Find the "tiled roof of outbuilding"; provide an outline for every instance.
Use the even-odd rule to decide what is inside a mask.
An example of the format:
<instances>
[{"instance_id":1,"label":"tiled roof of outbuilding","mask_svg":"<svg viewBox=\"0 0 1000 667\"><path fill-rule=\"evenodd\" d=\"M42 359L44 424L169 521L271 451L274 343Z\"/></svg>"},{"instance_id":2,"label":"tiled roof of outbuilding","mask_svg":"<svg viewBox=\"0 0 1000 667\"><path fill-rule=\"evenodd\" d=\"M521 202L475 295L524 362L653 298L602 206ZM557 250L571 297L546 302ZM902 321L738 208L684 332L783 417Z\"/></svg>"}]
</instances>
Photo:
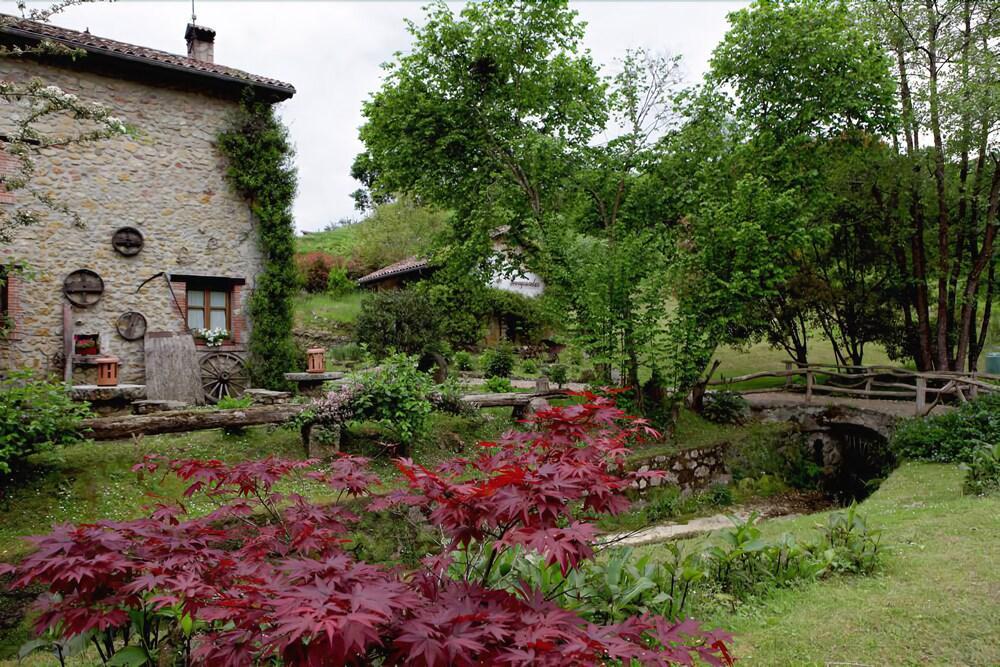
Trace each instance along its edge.
<instances>
[{"instance_id":1,"label":"tiled roof of outbuilding","mask_svg":"<svg viewBox=\"0 0 1000 667\"><path fill-rule=\"evenodd\" d=\"M356 281L360 284L365 284L378 281L391 276L424 270L429 266L428 261L414 257L410 257L377 270L364 276Z\"/></svg>"},{"instance_id":2,"label":"tiled roof of outbuilding","mask_svg":"<svg viewBox=\"0 0 1000 667\"><path fill-rule=\"evenodd\" d=\"M49 40L89 52L206 76L266 89L286 99L296 92L293 85L271 78L252 74L233 68L210 62L206 62L167 52L96 36L89 33L72 30L48 24L1 14L0 32L35 40Z\"/></svg>"}]
</instances>

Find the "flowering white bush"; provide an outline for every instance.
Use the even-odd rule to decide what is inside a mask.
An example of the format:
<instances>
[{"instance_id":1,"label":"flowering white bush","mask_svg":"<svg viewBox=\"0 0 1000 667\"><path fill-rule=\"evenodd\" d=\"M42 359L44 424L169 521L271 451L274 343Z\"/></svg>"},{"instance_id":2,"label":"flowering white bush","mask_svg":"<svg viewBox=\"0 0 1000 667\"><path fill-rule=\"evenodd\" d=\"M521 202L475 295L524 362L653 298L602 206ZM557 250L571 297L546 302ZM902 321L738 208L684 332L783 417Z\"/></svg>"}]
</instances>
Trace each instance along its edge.
<instances>
[{"instance_id":1,"label":"flowering white bush","mask_svg":"<svg viewBox=\"0 0 1000 667\"><path fill-rule=\"evenodd\" d=\"M196 330L197 336L205 341L205 344L209 347L218 347L222 345L225 340L229 337L229 332L224 328L213 328L211 329L200 329Z\"/></svg>"}]
</instances>

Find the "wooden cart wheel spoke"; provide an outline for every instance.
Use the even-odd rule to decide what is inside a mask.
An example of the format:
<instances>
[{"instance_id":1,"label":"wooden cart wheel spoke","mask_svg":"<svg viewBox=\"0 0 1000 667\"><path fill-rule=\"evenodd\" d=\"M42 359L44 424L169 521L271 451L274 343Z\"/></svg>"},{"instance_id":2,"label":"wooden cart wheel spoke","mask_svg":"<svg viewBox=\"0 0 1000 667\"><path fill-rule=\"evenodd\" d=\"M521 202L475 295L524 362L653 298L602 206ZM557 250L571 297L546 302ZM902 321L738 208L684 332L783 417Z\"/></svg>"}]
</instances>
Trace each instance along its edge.
<instances>
[{"instance_id":1,"label":"wooden cart wheel spoke","mask_svg":"<svg viewBox=\"0 0 1000 667\"><path fill-rule=\"evenodd\" d=\"M207 402L216 403L223 398L229 396L235 397L241 394L249 384L244 361L240 356L230 352L212 352L205 355L200 361L202 385Z\"/></svg>"}]
</instances>

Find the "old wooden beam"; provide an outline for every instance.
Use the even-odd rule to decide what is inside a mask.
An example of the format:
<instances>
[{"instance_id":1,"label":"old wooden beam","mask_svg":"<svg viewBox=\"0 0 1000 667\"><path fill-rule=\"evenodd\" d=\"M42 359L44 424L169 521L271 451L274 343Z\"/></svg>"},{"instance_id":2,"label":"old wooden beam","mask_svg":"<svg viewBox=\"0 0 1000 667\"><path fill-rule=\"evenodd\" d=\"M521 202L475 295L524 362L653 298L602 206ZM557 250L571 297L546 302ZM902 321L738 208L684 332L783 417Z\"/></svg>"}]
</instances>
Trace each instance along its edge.
<instances>
[{"instance_id":1,"label":"old wooden beam","mask_svg":"<svg viewBox=\"0 0 1000 667\"><path fill-rule=\"evenodd\" d=\"M234 428L287 422L308 408L310 404L276 404L256 406L240 409L210 411L203 409L161 412L152 414L85 419L81 427L87 430L87 436L95 440L109 440L129 438L135 435L150 435L222 428ZM475 408L511 407L523 413L535 399L566 395L563 391L551 390L547 392L519 393L470 394L461 398Z\"/></svg>"},{"instance_id":2,"label":"old wooden beam","mask_svg":"<svg viewBox=\"0 0 1000 667\"><path fill-rule=\"evenodd\" d=\"M84 420L82 427L87 430L86 435L95 440L111 440L129 438L135 435L148 435L184 432L220 428L235 428L285 422L293 418L309 406L305 404L278 404L251 407L243 409L209 411L205 410L172 411L143 415L97 418Z\"/></svg>"}]
</instances>

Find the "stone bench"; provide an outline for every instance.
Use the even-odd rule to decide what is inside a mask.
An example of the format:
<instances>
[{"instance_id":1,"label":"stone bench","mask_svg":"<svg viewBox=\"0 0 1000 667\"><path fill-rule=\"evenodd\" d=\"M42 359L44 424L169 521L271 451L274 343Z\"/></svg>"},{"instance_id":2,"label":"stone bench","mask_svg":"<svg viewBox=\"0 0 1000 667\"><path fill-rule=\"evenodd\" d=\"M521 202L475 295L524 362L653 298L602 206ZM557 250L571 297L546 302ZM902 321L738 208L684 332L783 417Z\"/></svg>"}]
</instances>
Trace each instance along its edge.
<instances>
[{"instance_id":1,"label":"stone bench","mask_svg":"<svg viewBox=\"0 0 1000 667\"><path fill-rule=\"evenodd\" d=\"M109 415L119 413L128 412L132 403L146 398L146 385L123 384L112 386L84 385L75 385L70 388L69 393L72 400L88 402L93 410L100 415Z\"/></svg>"}]
</instances>

